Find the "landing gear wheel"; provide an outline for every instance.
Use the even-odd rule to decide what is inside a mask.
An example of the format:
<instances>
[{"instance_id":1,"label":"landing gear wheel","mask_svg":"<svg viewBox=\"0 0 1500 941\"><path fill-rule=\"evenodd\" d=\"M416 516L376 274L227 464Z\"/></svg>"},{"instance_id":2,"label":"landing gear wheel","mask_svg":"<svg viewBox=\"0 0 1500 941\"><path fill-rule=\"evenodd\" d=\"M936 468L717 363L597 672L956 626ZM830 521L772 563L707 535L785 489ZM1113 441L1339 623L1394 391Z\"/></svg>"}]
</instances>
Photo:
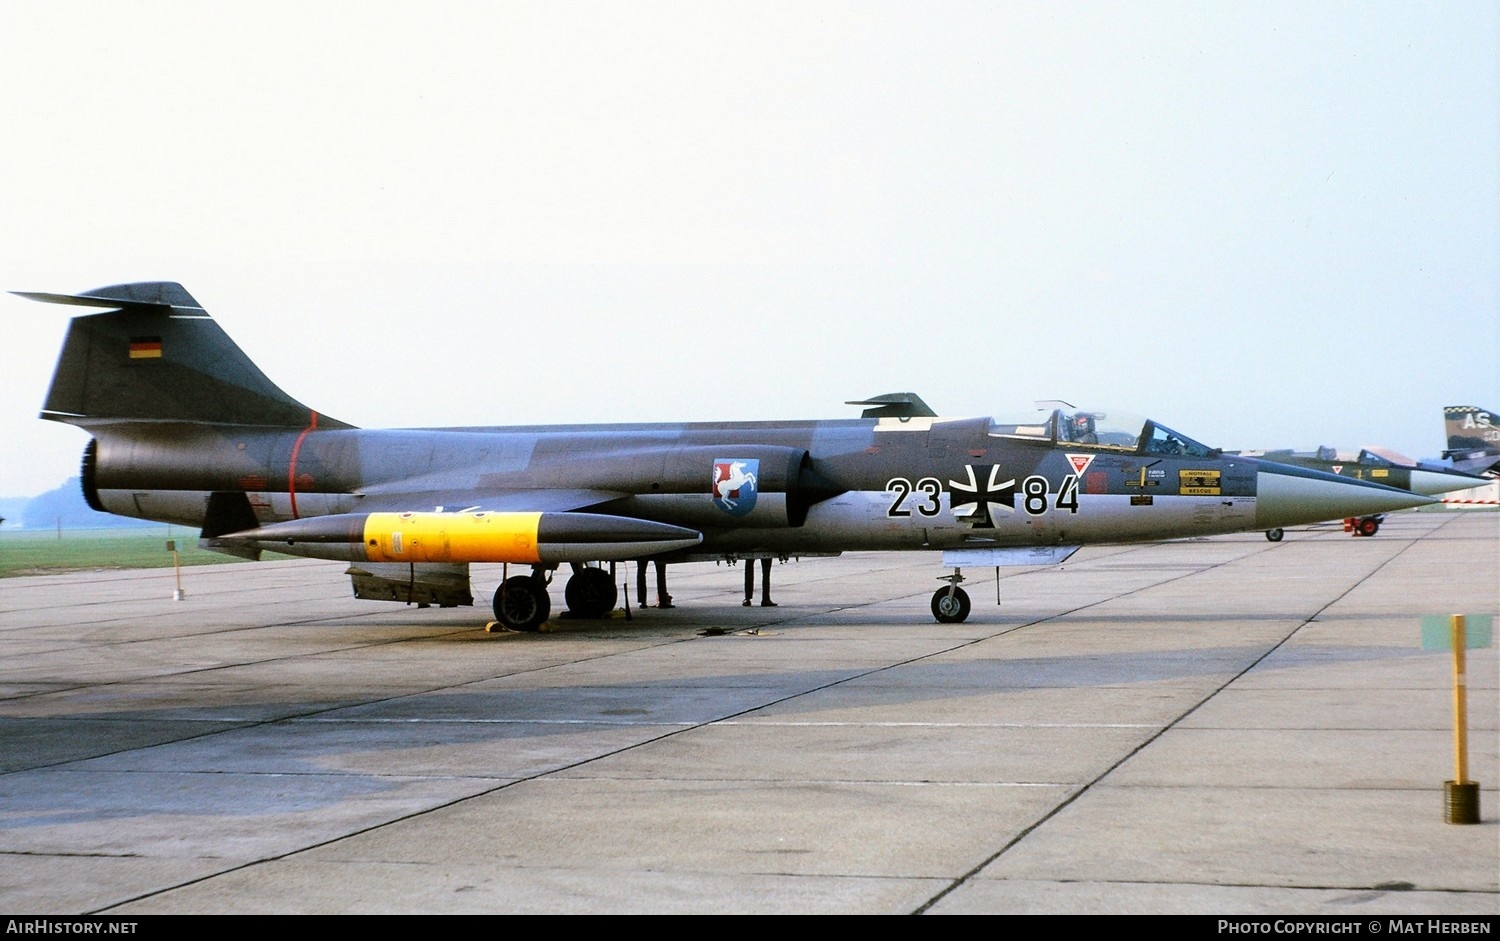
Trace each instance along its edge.
<instances>
[{"instance_id":1,"label":"landing gear wheel","mask_svg":"<svg viewBox=\"0 0 1500 941\"><path fill-rule=\"evenodd\" d=\"M1282 541L1284 534L1284 530L1280 528L1275 528L1266 531L1265 534L1266 539L1271 542L1278 542Z\"/></svg>"},{"instance_id":2,"label":"landing gear wheel","mask_svg":"<svg viewBox=\"0 0 1500 941\"><path fill-rule=\"evenodd\" d=\"M496 619L507 628L518 631L537 632L550 615L550 600L544 580L528 575L519 575L506 579L497 589L494 597L493 608Z\"/></svg>"},{"instance_id":3,"label":"landing gear wheel","mask_svg":"<svg viewBox=\"0 0 1500 941\"><path fill-rule=\"evenodd\" d=\"M565 585L565 601L570 614L580 618L601 618L614 609L618 596L618 590L609 572L599 568L583 567L571 576Z\"/></svg>"},{"instance_id":4,"label":"landing gear wheel","mask_svg":"<svg viewBox=\"0 0 1500 941\"><path fill-rule=\"evenodd\" d=\"M961 588L940 588L932 597L931 610L937 621L943 623L959 623L965 621L971 611L971 604L968 594Z\"/></svg>"},{"instance_id":5,"label":"landing gear wheel","mask_svg":"<svg viewBox=\"0 0 1500 941\"><path fill-rule=\"evenodd\" d=\"M1355 529L1355 533L1360 536L1364 536L1368 537L1377 534L1379 527L1379 521L1373 518L1367 517L1358 520Z\"/></svg>"}]
</instances>

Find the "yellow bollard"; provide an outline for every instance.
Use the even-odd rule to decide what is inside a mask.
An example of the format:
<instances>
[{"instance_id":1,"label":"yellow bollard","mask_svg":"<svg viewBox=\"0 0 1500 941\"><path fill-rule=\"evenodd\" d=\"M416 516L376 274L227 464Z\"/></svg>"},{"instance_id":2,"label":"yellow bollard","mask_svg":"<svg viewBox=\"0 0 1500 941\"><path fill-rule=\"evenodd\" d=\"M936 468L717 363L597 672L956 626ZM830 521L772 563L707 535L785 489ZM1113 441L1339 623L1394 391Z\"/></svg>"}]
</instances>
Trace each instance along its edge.
<instances>
[{"instance_id":1,"label":"yellow bollard","mask_svg":"<svg viewBox=\"0 0 1500 941\"><path fill-rule=\"evenodd\" d=\"M1479 801L1479 784L1468 780L1467 748L1466 669L1466 620L1464 615L1458 614L1451 617L1450 625L1454 678L1453 698L1454 718L1455 778L1445 782L1445 821L1454 824L1476 824L1480 822Z\"/></svg>"}]
</instances>

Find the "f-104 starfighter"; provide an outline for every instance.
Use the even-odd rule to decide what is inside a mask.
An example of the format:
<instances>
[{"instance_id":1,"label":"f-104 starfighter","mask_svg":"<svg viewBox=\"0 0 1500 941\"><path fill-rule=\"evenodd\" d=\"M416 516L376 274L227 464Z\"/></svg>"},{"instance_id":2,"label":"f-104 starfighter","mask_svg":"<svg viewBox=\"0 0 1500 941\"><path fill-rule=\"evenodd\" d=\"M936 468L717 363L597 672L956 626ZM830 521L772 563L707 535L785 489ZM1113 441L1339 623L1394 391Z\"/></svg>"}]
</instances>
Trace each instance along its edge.
<instances>
[{"instance_id":1,"label":"f-104 starfighter","mask_svg":"<svg viewBox=\"0 0 1500 941\"><path fill-rule=\"evenodd\" d=\"M91 434L83 456L82 488L95 510L196 528L207 547L253 558L264 551L349 561L356 596L422 604L472 604L468 565L491 561L521 568L494 589L494 616L512 630L537 630L551 614L551 573L567 564L566 602L575 616L599 616L614 609L619 595L606 562L652 559L662 563L825 555L858 550L934 550L952 573L932 597L931 610L939 621L963 621L971 604L960 585L962 567L1057 562L1082 545L1147 541L1263 530L1419 506L1431 498L1365 481L1225 453L1142 416L1060 404L1029 419L945 418L896 395L876 402L860 418L722 423L670 423L377 430L355 427L305 407L268 379L180 284L152 282L111 286L73 295L26 293L32 300L102 309L72 320L41 417L78 425Z\"/></svg>"}]
</instances>

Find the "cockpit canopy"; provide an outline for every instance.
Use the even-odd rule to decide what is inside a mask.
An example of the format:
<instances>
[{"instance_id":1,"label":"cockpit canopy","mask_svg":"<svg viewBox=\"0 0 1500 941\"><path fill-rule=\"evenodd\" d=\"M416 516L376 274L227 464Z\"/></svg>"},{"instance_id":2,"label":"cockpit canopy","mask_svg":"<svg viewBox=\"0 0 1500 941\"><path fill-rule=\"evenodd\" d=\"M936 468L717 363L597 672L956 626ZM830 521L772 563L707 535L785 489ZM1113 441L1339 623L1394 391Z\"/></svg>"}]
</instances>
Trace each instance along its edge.
<instances>
[{"instance_id":1,"label":"cockpit canopy","mask_svg":"<svg viewBox=\"0 0 1500 941\"><path fill-rule=\"evenodd\" d=\"M1169 456L1214 457L1221 453L1219 449L1211 448L1156 422L1128 412L1079 409L1069 406L1056 408L1043 421L1009 422L998 419L992 421L990 434L994 436L1028 438L1073 448L1147 455Z\"/></svg>"},{"instance_id":2,"label":"cockpit canopy","mask_svg":"<svg viewBox=\"0 0 1500 941\"><path fill-rule=\"evenodd\" d=\"M1321 446L1314 450L1302 451L1290 449L1264 450L1248 450L1235 452L1247 456L1263 458L1268 460L1296 462L1300 460L1310 460L1333 463L1353 464L1365 467L1383 468L1416 467L1418 462L1404 455L1384 449L1380 452L1367 448L1357 452L1328 446Z\"/></svg>"}]
</instances>

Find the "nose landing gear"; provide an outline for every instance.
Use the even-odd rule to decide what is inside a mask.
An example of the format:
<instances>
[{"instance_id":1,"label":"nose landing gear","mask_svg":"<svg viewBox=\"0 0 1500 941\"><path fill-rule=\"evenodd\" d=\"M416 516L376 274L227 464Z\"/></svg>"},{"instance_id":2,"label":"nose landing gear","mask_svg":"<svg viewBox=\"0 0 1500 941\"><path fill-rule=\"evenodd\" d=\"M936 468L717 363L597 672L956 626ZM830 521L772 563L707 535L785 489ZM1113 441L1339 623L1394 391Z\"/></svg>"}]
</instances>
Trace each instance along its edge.
<instances>
[{"instance_id":1,"label":"nose landing gear","mask_svg":"<svg viewBox=\"0 0 1500 941\"><path fill-rule=\"evenodd\" d=\"M941 623L960 623L967 619L971 609L971 602L967 593L959 585L964 579L959 568L955 568L951 576L940 576L938 580L949 582L948 587L939 589L931 598L931 611L936 620Z\"/></svg>"}]
</instances>

